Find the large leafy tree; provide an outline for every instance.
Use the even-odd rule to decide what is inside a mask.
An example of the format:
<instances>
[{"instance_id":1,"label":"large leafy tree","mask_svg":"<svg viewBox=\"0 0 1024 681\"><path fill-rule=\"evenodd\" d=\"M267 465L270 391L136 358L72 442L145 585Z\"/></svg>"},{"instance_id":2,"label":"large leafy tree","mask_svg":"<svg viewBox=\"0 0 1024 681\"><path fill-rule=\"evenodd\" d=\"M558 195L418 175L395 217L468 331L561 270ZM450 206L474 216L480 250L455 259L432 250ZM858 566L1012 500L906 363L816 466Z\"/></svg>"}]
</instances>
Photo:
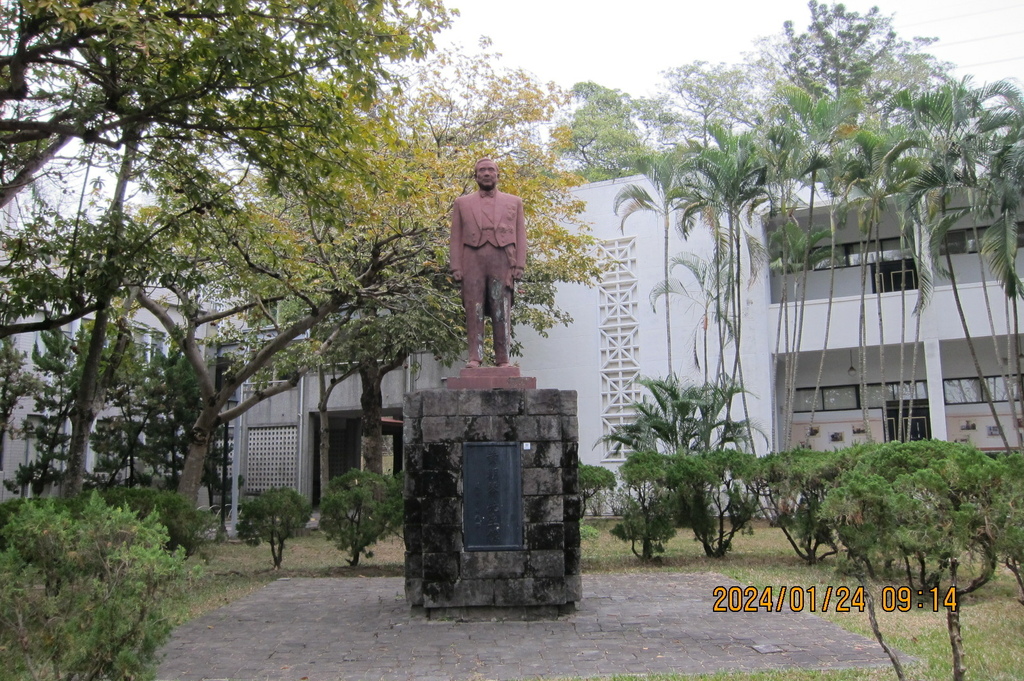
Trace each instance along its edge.
<instances>
[{"instance_id":1,"label":"large leafy tree","mask_svg":"<svg viewBox=\"0 0 1024 681\"><path fill-rule=\"evenodd\" d=\"M98 369L113 299L160 267L159 236L181 227L178 218L139 223L126 207L131 182L150 192L179 194L178 212L206 213L216 204L227 204L204 159L257 167L270 179L306 186L326 175L361 169L362 151L376 141L371 131L388 112L380 108L368 117L383 83L392 80L393 61L426 53L432 34L447 22L447 12L433 0L406 3L394 0L355 7L343 1L313 6L295 2L198 3L68 2L5 2L0 9L4 21L0 39L0 99L5 104L0 125L0 205L7 205L27 187L44 190L43 174L59 196L71 181L83 185L97 165L116 177L106 209L85 210L84 204L63 226L51 203L25 201L18 205L14 225L4 234L6 259L0 266L0 277L19 283L0 296L0 335L55 327L94 311L97 315L74 411L66 493L74 493L81 487L85 442L104 392ZM37 238L38 232L53 234L53 239Z\"/></svg>"},{"instance_id":2,"label":"large leafy tree","mask_svg":"<svg viewBox=\"0 0 1024 681\"><path fill-rule=\"evenodd\" d=\"M571 91L573 107L571 113L561 117L553 132L557 153L590 182L623 177L633 173L635 159L672 143L678 137L682 116L674 110L668 97L635 98L626 93L588 81L575 84Z\"/></svg>"},{"instance_id":3,"label":"large leafy tree","mask_svg":"<svg viewBox=\"0 0 1024 681\"><path fill-rule=\"evenodd\" d=\"M850 92L859 94L875 106L903 87L926 85L940 78L946 70L945 66L923 50L936 40L928 38L904 39L897 35L892 25L892 17L882 14L878 7L872 7L865 15L849 10L843 3L827 4L811 0L808 4L811 16L806 31L799 32L793 21L785 21L781 43L775 43L777 61L786 81L818 96L826 94L837 97Z\"/></svg>"},{"instance_id":4,"label":"large leafy tree","mask_svg":"<svg viewBox=\"0 0 1024 681\"><path fill-rule=\"evenodd\" d=\"M744 129L752 127L760 117L758 113L758 99L752 71L747 65L711 64L700 60L667 70L663 73L668 94L668 105L679 113L680 119L678 129L680 138L708 143L710 126L717 125L730 129Z\"/></svg>"},{"instance_id":5,"label":"large leafy tree","mask_svg":"<svg viewBox=\"0 0 1024 681\"><path fill-rule=\"evenodd\" d=\"M382 442L381 425L382 382L388 373L404 366L415 352L428 352L441 362L452 362L465 348L464 320L457 287L448 277L447 258L451 204L460 194L477 189L472 182L472 169L479 156L495 157L501 170L501 189L524 198L529 244L527 276L517 284L513 320L543 333L549 326L569 320L568 314L556 306L554 288L557 281L592 282L599 272L590 250L591 243L577 217L582 205L568 191L580 178L559 168L554 154L537 136L537 126L549 120L565 101L564 93L518 70L506 69L487 56L444 51L409 74L409 87L389 102L401 114L400 143L394 150L381 149L373 161L374 175L383 181L376 189L353 197L353 223L365 235L396 236L386 243L395 265L376 272L375 279L386 290L403 290L405 294L370 301L340 327L338 341L325 362L343 362L361 377L363 467L381 473ZM581 230L573 232L565 225L576 225Z\"/></svg>"},{"instance_id":6,"label":"large leafy tree","mask_svg":"<svg viewBox=\"0 0 1024 681\"><path fill-rule=\"evenodd\" d=\"M58 2L3 2L0 8L0 205L5 205L44 176L61 193L70 181L77 184L93 165L147 166L146 184L165 182L199 206L212 198L204 191L210 183L194 155L207 148L282 171L301 163L314 176L325 166L358 164L358 141L365 133L363 110L372 105L393 60L422 55L447 16L437 1L424 0L409 4L395 0L354 6L346 2L307 4L290 0L197 3L62 0ZM0 273L9 281L30 271L34 282L0 301L0 334L27 329L19 318L44 311L28 330L55 327L102 307L150 234L117 235L117 218L66 225L56 240L24 239L4 247L8 260ZM21 221L37 228L54 220L29 202L20 207ZM324 139L346 149L346 155L322 156ZM103 258L76 258L86 244L98 246Z\"/></svg>"}]
</instances>

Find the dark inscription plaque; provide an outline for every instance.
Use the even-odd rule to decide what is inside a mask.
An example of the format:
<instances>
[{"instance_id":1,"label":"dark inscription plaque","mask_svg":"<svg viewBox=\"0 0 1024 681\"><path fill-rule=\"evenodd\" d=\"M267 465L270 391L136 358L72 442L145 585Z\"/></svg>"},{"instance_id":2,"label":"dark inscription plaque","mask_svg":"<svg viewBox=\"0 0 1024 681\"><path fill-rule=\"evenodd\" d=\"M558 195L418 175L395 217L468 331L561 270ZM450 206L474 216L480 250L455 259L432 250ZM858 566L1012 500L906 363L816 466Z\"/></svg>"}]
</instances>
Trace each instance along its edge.
<instances>
[{"instance_id":1,"label":"dark inscription plaque","mask_svg":"<svg viewBox=\"0 0 1024 681\"><path fill-rule=\"evenodd\" d=\"M464 544L467 551L502 550L517 550L523 548L521 460L518 443L464 443L463 448L464 529Z\"/></svg>"}]
</instances>

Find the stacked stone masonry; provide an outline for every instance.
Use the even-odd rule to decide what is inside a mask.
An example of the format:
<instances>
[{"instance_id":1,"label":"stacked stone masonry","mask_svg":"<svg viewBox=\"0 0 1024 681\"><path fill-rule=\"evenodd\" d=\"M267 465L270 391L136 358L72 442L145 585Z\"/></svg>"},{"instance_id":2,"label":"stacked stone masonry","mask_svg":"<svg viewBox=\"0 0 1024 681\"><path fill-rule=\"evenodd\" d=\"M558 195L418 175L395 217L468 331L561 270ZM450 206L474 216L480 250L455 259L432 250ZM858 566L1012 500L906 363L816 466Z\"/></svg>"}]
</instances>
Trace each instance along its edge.
<instances>
[{"instance_id":1,"label":"stacked stone masonry","mask_svg":"<svg viewBox=\"0 0 1024 681\"><path fill-rule=\"evenodd\" d=\"M575 391L498 389L492 390L428 390L407 394L405 401L405 496L406 596L411 606L422 606L428 612L449 612L479 608L504 609L544 608L569 609L581 598L579 525L581 505L578 493L578 439ZM469 442L518 442L521 459L523 544L521 550L466 551L463 542L463 444Z\"/></svg>"}]
</instances>

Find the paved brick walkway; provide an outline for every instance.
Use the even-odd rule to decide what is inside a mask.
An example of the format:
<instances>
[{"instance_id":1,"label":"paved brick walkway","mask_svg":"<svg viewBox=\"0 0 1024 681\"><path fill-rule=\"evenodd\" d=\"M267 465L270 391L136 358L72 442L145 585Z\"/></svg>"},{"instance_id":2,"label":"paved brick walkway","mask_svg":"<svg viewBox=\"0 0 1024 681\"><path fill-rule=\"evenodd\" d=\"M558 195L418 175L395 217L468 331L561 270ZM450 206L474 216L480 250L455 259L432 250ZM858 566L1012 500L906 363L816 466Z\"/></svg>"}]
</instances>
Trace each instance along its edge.
<instances>
[{"instance_id":1,"label":"paved brick walkway","mask_svg":"<svg viewBox=\"0 0 1024 681\"><path fill-rule=\"evenodd\" d=\"M472 622L434 621L412 616L403 596L403 582L400 578L282 579L258 592L179 627L165 649L166 657L156 676L162 680L199 681L203 679L317 681L382 679L429 681L610 676L616 674L693 673L794 668L817 669L888 665L888 660L875 641L853 634L814 615L791 613L712 613L713 587L735 583L712 573L584 574L584 597L576 613L550 622Z\"/></svg>"}]
</instances>

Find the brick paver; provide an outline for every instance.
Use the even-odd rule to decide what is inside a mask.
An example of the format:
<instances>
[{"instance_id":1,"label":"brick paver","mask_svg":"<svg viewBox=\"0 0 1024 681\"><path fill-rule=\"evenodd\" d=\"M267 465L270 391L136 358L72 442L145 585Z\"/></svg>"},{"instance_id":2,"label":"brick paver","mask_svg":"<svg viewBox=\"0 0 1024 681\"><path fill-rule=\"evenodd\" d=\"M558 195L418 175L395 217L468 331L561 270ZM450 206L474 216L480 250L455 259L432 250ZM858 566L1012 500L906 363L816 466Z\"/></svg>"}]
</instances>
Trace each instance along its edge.
<instances>
[{"instance_id":1,"label":"brick paver","mask_svg":"<svg viewBox=\"0 0 1024 681\"><path fill-rule=\"evenodd\" d=\"M814 615L799 613L712 613L712 588L736 583L714 573L585 574L583 600L574 614L545 622L465 622L428 620L410 613L400 578L282 579L247 597L190 622L174 631L156 678L166 681L243 680L333 681L343 679L417 680L512 679L607 676L619 674L689 673L796 668L817 669L888 665L888 660L875 641L851 633Z\"/></svg>"}]
</instances>

